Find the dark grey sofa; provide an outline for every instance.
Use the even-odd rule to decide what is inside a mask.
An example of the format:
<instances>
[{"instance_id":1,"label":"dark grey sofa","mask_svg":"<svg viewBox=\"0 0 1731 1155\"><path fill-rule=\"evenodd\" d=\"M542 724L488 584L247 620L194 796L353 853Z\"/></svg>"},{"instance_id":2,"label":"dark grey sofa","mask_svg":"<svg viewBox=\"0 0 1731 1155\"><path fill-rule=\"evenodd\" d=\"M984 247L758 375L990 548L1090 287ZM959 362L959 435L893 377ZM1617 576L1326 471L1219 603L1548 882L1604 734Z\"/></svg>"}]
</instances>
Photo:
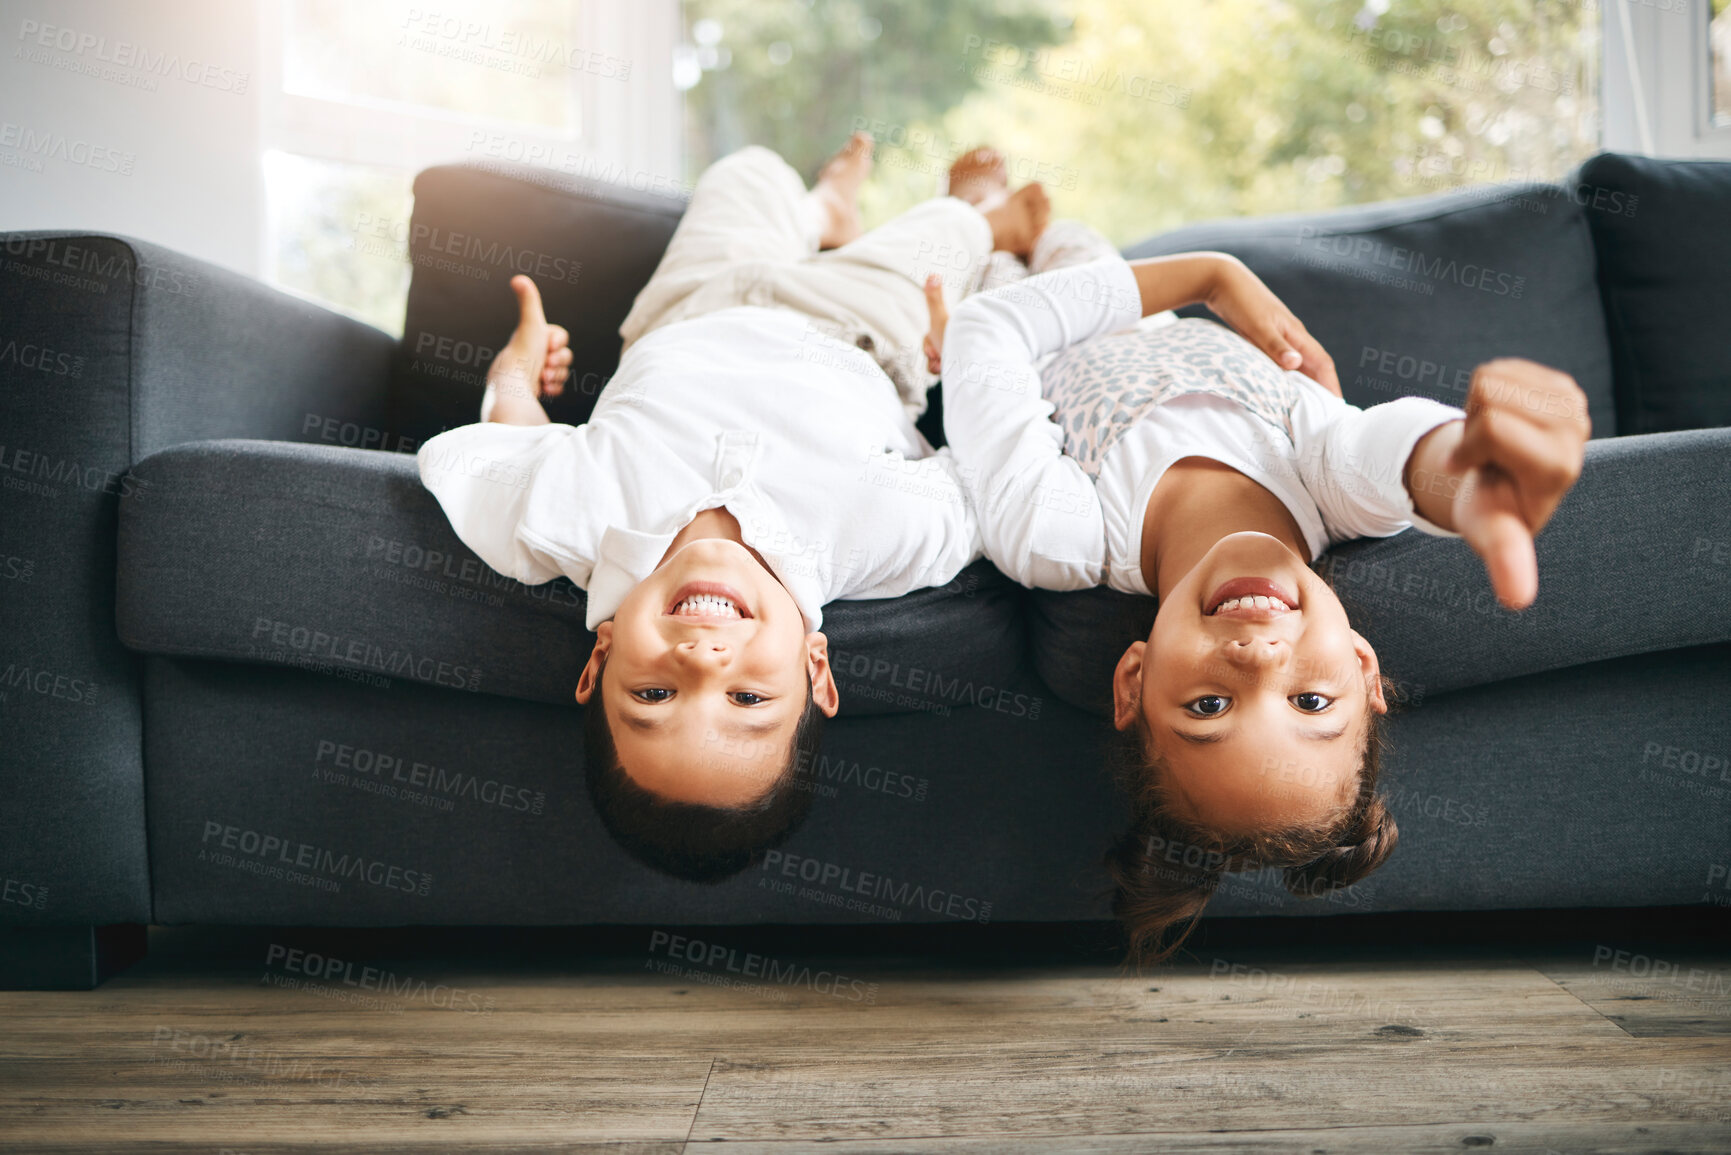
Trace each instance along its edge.
<instances>
[{"instance_id":1,"label":"dark grey sofa","mask_svg":"<svg viewBox=\"0 0 1731 1155\"><path fill-rule=\"evenodd\" d=\"M0 983L87 986L137 947L138 924L629 924L1074 921L1108 917L1101 855L1123 816L1098 767L1106 669L1151 617L1152 604L1110 593L1031 594L979 562L942 591L831 607L827 622L844 705L827 734L811 820L761 867L714 887L684 884L641 869L608 840L585 800L574 678L589 649L581 593L564 580L529 589L492 573L458 542L415 474L412 450L429 435L473 418L488 358L511 328L510 272L539 273L549 316L573 331L576 387L551 407L554 420L581 422L618 359L615 329L674 228L683 204L513 168L442 167L419 177L404 341L143 241L62 233L0 236L0 909ZM1132 256L1206 247L1238 252L1287 300L1336 357L1348 399L1364 405L1412 392L1459 402L1471 365L1496 354L1527 355L1572 371L1589 395L1596 432L1583 479L1541 539L1541 601L1518 618L1499 610L1465 547L1412 533L1337 549L1323 563L1400 689L1385 780L1403 833L1400 852L1370 881L1315 903L1291 899L1272 878L1230 878L1212 910L1221 915L1719 904L1731 842L1731 352L1721 337L1731 301L1731 165L1664 163L1604 155L1560 185L1513 186L1318 214L1199 225L1143 243ZM941 436L941 397L926 429Z\"/></svg>"}]
</instances>

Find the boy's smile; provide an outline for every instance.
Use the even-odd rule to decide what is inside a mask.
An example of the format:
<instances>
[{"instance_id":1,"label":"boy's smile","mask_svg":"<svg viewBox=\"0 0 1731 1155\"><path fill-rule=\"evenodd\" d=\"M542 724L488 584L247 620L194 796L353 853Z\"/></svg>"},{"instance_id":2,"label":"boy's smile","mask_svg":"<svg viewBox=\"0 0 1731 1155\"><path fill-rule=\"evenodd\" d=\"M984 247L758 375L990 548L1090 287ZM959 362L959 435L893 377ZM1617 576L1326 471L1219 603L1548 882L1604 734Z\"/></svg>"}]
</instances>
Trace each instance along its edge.
<instances>
[{"instance_id":1,"label":"boy's smile","mask_svg":"<svg viewBox=\"0 0 1731 1155\"><path fill-rule=\"evenodd\" d=\"M597 643L575 690L578 703L587 704L599 686L620 766L640 787L669 801L724 807L747 806L771 788L787 765L794 732L810 698L831 717L838 703L823 634L806 632L799 605L756 555L737 538L679 535L658 567L629 593L612 620L597 627ZM736 532L737 523L727 517L692 524Z\"/></svg>"},{"instance_id":2,"label":"boy's smile","mask_svg":"<svg viewBox=\"0 0 1731 1155\"><path fill-rule=\"evenodd\" d=\"M1166 765L1169 785L1199 819L1228 833L1313 824L1351 804L1369 712L1385 712L1375 652L1350 626L1335 593L1288 546L1268 534L1245 532L1223 536L1162 599L1149 639L1129 647L1114 677L1115 723L1120 730L1141 726Z\"/></svg>"}]
</instances>

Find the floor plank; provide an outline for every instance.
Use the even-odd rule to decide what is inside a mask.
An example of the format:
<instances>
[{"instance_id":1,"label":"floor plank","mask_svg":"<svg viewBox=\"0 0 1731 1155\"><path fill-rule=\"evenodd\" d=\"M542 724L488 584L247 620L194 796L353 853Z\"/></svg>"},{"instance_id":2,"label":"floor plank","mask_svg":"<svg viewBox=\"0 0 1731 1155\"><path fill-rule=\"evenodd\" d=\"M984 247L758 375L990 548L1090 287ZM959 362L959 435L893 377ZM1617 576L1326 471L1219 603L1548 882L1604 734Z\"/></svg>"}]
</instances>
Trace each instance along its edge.
<instances>
[{"instance_id":1,"label":"floor plank","mask_svg":"<svg viewBox=\"0 0 1731 1155\"><path fill-rule=\"evenodd\" d=\"M1731 969L1722 958L1695 951L1646 951L1613 944L1595 944L1591 950L1544 960L1537 969L1634 1037L1731 1036Z\"/></svg>"},{"instance_id":2,"label":"floor plank","mask_svg":"<svg viewBox=\"0 0 1731 1155\"><path fill-rule=\"evenodd\" d=\"M1731 1151L1731 1041L1711 1002L1684 1008L1648 973L1641 988L1606 983L1615 955L1593 968L1590 947L1519 959L1478 952L1370 959L1345 951L1238 951L1135 977L1108 966L912 966L875 959L778 959L773 971L729 957L670 966L664 952L562 965L494 965L405 954L368 959L367 968L155 957L97 992L0 993L0 1148L23 1151L221 1150L670 1152L725 1143L734 1151L1095 1151L1365 1152L1390 1150ZM1728 959L1699 951L1664 953L1697 999Z\"/></svg>"}]
</instances>

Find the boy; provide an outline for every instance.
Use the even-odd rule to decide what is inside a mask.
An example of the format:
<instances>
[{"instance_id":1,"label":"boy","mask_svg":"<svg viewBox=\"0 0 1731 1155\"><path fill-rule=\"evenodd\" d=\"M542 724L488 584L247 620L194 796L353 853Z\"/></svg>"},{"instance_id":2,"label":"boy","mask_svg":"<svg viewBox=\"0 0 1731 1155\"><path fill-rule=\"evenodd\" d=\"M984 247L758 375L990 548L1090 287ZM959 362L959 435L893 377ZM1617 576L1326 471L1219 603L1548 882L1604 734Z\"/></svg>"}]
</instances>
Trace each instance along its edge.
<instances>
[{"instance_id":1,"label":"boy","mask_svg":"<svg viewBox=\"0 0 1731 1155\"><path fill-rule=\"evenodd\" d=\"M980 208L952 196L929 201L868 234L859 227L856 193L871 168L871 139L858 133L824 168L812 190L773 152L747 147L706 171L664 257L621 328L626 351L585 426L551 425L537 397L561 393L571 360L565 331L546 322L532 281L513 277L521 323L491 369L479 423L442 433L419 451L421 474L464 542L497 571L534 585L564 574L588 593L587 624L598 640L574 692L584 711L587 786L606 827L638 859L681 878L711 882L732 875L790 834L811 804L799 776L813 765L823 722L840 704L821 628L823 604L838 598L883 598L946 583L981 554L978 529L948 454L934 451L914 427L929 382L920 348L928 317L916 266L939 252L977 269L998 249L1026 256L1044 227L1048 208L1037 184Z\"/></svg>"}]
</instances>

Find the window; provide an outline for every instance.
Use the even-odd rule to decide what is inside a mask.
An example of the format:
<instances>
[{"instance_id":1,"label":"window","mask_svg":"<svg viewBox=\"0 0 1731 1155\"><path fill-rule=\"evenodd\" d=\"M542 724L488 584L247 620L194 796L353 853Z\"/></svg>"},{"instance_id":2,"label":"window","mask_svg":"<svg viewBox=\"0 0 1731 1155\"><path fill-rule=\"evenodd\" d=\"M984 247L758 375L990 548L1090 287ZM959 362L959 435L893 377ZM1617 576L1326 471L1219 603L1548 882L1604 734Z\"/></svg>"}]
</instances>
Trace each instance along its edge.
<instances>
[{"instance_id":1,"label":"window","mask_svg":"<svg viewBox=\"0 0 1731 1155\"><path fill-rule=\"evenodd\" d=\"M1731 126L1731 0L1713 0L1709 36L1713 119L1716 126Z\"/></svg>"},{"instance_id":2,"label":"window","mask_svg":"<svg viewBox=\"0 0 1731 1155\"><path fill-rule=\"evenodd\" d=\"M809 177L850 128L868 127L878 139L878 172L862 205L874 220L934 194L951 159L975 143L992 142L1009 154L1014 179L1046 182L1059 212L1088 219L1121 244L1189 221L1224 216L1324 208L1503 180L1558 178L1599 147L1599 11L1586 0L1209 0L687 0L679 79L687 88L687 153L690 172L747 140L773 144Z\"/></svg>"},{"instance_id":3,"label":"window","mask_svg":"<svg viewBox=\"0 0 1731 1155\"><path fill-rule=\"evenodd\" d=\"M264 0L261 11L267 228L262 266L268 279L400 334L409 279L408 246L414 174L434 164L465 161L525 163L643 185L679 188L677 98L670 74L671 46L677 32L676 0L580 3L569 0L451 0L423 7L382 0Z\"/></svg>"}]
</instances>

